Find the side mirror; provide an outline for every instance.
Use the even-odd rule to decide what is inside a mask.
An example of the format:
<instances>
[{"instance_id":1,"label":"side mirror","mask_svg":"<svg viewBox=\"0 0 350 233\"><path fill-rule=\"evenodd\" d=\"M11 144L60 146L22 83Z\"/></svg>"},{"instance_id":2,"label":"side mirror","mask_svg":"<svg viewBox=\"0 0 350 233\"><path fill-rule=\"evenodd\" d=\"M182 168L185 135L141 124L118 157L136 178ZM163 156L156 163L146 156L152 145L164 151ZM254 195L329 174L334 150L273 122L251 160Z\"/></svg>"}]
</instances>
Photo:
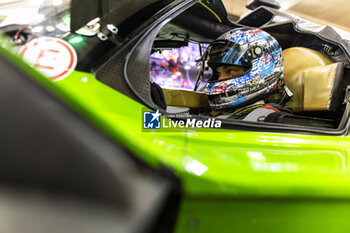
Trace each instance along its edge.
<instances>
[{"instance_id":1,"label":"side mirror","mask_svg":"<svg viewBox=\"0 0 350 233\"><path fill-rule=\"evenodd\" d=\"M247 9L253 10L261 6L265 6L270 7L276 9L280 9L281 7L281 5L275 0L251 0L246 6Z\"/></svg>"}]
</instances>

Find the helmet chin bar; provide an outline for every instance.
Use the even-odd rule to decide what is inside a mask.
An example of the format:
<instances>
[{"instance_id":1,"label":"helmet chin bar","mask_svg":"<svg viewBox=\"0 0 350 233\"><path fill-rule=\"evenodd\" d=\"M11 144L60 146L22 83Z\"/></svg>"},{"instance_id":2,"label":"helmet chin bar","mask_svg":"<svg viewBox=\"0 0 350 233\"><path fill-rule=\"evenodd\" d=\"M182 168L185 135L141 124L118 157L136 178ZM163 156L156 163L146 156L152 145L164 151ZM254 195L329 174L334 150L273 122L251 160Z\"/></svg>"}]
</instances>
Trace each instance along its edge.
<instances>
[{"instance_id":1,"label":"helmet chin bar","mask_svg":"<svg viewBox=\"0 0 350 233\"><path fill-rule=\"evenodd\" d=\"M209 95L208 97L212 110L228 110L233 109L255 103L259 100L264 99L268 97L276 92L280 83L280 79L278 79L269 85L263 87L257 91L253 89L246 88L239 90L233 90L219 94L215 95Z\"/></svg>"}]
</instances>

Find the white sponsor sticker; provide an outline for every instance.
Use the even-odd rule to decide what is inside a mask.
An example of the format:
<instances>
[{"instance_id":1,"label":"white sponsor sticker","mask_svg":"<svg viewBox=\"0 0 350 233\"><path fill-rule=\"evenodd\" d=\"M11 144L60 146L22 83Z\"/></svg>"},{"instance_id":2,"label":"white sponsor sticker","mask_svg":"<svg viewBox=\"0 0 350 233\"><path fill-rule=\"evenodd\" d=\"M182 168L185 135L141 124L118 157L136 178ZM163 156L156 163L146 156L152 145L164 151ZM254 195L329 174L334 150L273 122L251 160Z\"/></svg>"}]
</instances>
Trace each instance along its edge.
<instances>
[{"instance_id":1,"label":"white sponsor sticker","mask_svg":"<svg viewBox=\"0 0 350 233\"><path fill-rule=\"evenodd\" d=\"M30 65L46 76L53 81L58 81L63 79L73 72L76 66L77 62L77 55L73 47L67 42L61 39L48 37L40 37L29 42L21 48L19 52L19 56Z\"/></svg>"}]
</instances>

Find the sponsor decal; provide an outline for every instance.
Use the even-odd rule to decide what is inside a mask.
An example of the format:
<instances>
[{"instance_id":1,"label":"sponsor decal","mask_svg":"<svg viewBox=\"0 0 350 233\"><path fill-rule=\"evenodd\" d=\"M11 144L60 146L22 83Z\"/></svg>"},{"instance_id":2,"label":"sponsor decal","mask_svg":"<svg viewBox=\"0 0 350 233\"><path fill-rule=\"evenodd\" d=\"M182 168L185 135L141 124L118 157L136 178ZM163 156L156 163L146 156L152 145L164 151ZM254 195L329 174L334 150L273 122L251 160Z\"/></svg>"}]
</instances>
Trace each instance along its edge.
<instances>
[{"instance_id":1,"label":"sponsor decal","mask_svg":"<svg viewBox=\"0 0 350 233\"><path fill-rule=\"evenodd\" d=\"M73 72L76 66L77 62L77 55L75 51L71 45L67 42L63 40L58 38L44 37L40 37L29 42L22 47L19 51L19 56L30 65L35 68L44 75L53 81L58 81L63 79Z\"/></svg>"}]
</instances>

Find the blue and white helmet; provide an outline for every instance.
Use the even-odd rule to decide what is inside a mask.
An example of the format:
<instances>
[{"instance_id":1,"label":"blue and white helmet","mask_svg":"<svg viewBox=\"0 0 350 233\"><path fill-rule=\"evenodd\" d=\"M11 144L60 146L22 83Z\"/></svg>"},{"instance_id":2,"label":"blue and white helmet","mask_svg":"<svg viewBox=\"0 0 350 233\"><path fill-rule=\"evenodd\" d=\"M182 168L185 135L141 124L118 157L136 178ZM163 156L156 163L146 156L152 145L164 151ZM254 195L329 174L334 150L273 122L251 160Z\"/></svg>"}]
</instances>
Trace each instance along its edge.
<instances>
[{"instance_id":1,"label":"blue and white helmet","mask_svg":"<svg viewBox=\"0 0 350 233\"><path fill-rule=\"evenodd\" d=\"M276 39L264 31L259 29L249 28L242 28L232 30L223 34L211 44L207 51L208 56L207 60L208 64L213 71L213 75L209 80L204 91L208 96L210 105L213 110L219 110L230 109L251 104L270 95L277 89L279 84L283 82L283 61L282 50ZM218 80L220 74L215 68L224 65L228 65L243 66L247 67L247 71L243 73L222 80Z\"/></svg>"}]
</instances>

